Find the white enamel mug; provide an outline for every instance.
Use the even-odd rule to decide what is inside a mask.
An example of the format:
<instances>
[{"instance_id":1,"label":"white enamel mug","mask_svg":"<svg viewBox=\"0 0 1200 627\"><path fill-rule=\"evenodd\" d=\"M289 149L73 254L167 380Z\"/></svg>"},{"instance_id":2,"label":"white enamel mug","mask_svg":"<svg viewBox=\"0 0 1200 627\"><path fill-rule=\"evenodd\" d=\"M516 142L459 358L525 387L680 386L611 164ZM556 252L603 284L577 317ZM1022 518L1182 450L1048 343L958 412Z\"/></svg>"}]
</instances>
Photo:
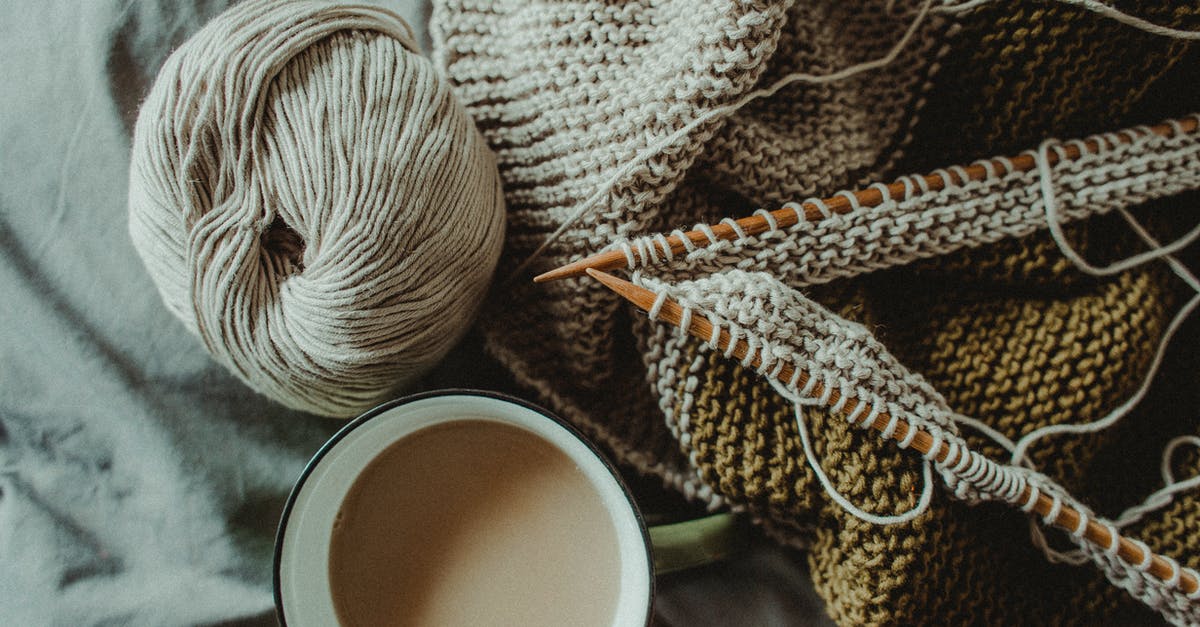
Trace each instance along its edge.
<instances>
[{"instance_id":1,"label":"white enamel mug","mask_svg":"<svg viewBox=\"0 0 1200 627\"><path fill-rule=\"evenodd\" d=\"M613 616L599 619L606 625L649 625L654 591L654 565L649 534L630 493L614 467L574 428L547 411L513 397L491 392L467 390L449 390L415 395L384 404L349 423L321 448L301 475L286 504L276 539L274 573L275 600L280 624L294 627L339 625L331 579L330 558L334 524L343 503L363 469L393 444L431 427L466 420L496 422L526 431L565 455L578 468L601 508L611 519L616 539L612 548L619 556L619 581L615 598L605 605ZM540 599L545 603L571 603L570 599ZM453 594L471 594L470 590L454 590Z\"/></svg>"}]
</instances>

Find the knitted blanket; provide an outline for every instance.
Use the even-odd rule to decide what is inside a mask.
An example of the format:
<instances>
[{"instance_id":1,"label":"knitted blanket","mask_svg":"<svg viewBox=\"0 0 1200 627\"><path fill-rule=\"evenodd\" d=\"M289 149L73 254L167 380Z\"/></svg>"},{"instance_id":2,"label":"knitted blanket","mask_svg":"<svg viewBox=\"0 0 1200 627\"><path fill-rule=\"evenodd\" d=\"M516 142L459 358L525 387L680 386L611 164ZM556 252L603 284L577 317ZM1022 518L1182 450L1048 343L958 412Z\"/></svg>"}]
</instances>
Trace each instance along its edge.
<instances>
[{"instance_id":1,"label":"knitted blanket","mask_svg":"<svg viewBox=\"0 0 1200 627\"><path fill-rule=\"evenodd\" d=\"M1131 26L1077 5L1048 0L984 3L964 11L929 10L930 2L860 0L799 3L781 1L478 3L448 0L436 6L431 28L437 58L499 158L511 215L505 267L543 271L606 248L649 251L652 235L923 172L1038 147L1044 139L1113 131L1200 111L1196 46ZM1173 140L1116 143L1071 165L1048 166L1052 143L1034 153L1043 167L926 197L914 182L903 197L812 226L705 246L679 259L633 264L635 281L790 357L804 351L809 365L890 394L886 400L996 460L1009 455L998 442L1015 441L1043 427L1098 420L1138 391L1188 290L1165 264L1140 264L1106 277L1083 274L1059 249L1065 245L1094 261L1128 256L1144 245L1113 210L1132 210L1165 239L1186 230L1199 186L1195 134L1176 133ZM1147 604L1175 623L1198 620L1191 600L1147 587L1130 569L1084 548L1102 568L1052 564L1030 538L1029 519L958 482L922 501L928 468L921 457L861 430L834 410L797 406L794 391L773 386L766 374L635 312L593 281L572 279L534 286L522 272L495 290L485 331L488 348L526 387L608 447L618 459L710 507L744 510L774 538L806 549L814 578L833 618L843 624L1147 621ZM1168 440L1197 432L1193 355L1171 350L1147 399L1113 429L1040 439L1028 450L1030 464L1096 514L1114 517L1163 485L1156 471ZM1185 492L1121 530L1186 567L1200 567L1200 499ZM1117 3L1116 8L1154 24L1186 29L1200 27L1200 7L1148 0ZM1195 475L1198 457L1193 450L1166 461L1174 479ZM1063 560L1066 538L1050 534L1046 554ZM1071 225L1048 232L1054 202ZM1173 345L1189 347L1197 329L1185 324ZM983 429L960 426L958 415L971 416Z\"/></svg>"}]
</instances>

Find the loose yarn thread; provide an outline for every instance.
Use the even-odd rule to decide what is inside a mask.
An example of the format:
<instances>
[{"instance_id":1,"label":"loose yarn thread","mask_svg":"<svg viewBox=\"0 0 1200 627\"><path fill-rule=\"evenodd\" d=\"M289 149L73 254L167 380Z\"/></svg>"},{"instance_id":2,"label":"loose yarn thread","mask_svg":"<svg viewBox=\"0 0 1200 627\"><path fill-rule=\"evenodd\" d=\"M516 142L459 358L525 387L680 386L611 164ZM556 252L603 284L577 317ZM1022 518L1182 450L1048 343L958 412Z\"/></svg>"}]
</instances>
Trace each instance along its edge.
<instances>
[{"instance_id":1,"label":"loose yarn thread","mask_svg":"<svg viewBox=\"0 0 1200 627\"><path fill-rule=\"evenodd\" d=\"M1154 35L1181 40L1200 40L1200 32L1177 29L1156 24L1139 17L1123 12L1109 5L1097 0L1054 0L1062 4L1076 6L1083 8L1125 25ZM985 5L993 3L997 0L970 0L966 2L956 3L952 0L945 0L946 4L933 9L940 13L960 13L967 12Z\"/></svg>"},{"instance_id":2,"label":"loose yarn thread","mask_svg":"<svg viewBox=\"0 0 1200 627\"><path fill-rule=\"evenodd\" d=\"M1105 416L1090 422L1050 425L1033 430L1014 443L993 431L984 433L1011 452L1011 462L1033 467L1027 452L1036 442L1058 434L1075 434L1096 433L1113 426L1133 411L1148 393L1172 339L1183 323L1200 304L1200 280L1172 254L1194 242L1200 232L1200 225L1169 244L1162 245L1124 207L1117 210L1130 227L1151 250L1099 267L1087 262L1067 239L1061 227L1049 158L1049 150L1057 150L1062 145L1056 140L1045 140L1035 153L1044 212L1051 237L1062 254L1081 272L1092 276L1103 277L1135 268L1158 259L1164 259L1175 274L1196 292L1176 313L1160 338L1152 359L1138 387L1132 395ZM1171 441L1164 453L1163 474L1166 487L1148 496L1143 503L1124 512L1112 524L1115 529L1123 529L1148 513L1169 505L1172 495L1200 486L1200 477L1176 483L1169 470L1169 458L1180 442L1190 442L1195 436L1181 436ZM1040 527L1031 524L1032 543L1052 562L1080 565L1091 559L1086 550L1060 551L1051 547Z\"/></svg>"},{"instance_id":3,"label":"loose yarn thread","mask_svg":"<svg viewBox=\"0 0 1200 627\"><path fill-rule=\"evenodd\" d=\"M1200 437L1192 435L1184 435L1173 438L1164 449L1160 466L1160 470L1164 483L1164 487L1149 495L1141 504L1128 508L1117 517L1114 523L1119 529L1139 522L1145 515L1163 508L1172 503L1174 495L1200 486L1200 474L1181 481L1176 481L1171 466L1171 461L1176 450L1182 445L1190 445L1196 448L1200 448Z\"/></svg>"},{"instance_id":4,"label":"loose yarn thread","mask_svg":"<svg viewBox=\"0 0 1200 627\"><path fill-rule=\"evenodd\" d=\"M840 507L854 517L869 523L883 525L893 525L911 522L926 512L931 505L934 483L932 477L931 462L927 457L922 463L922 491L917 503L907 510L898 514L882 515L868 512L856 505L837 490L823 469L811 444L802 410L802 406L826 406L822 399L807 398L796 393L790 388L781 384L777 380L771 379L771 383L778 393L793 404L795 420L807 463L814 473L826 495ZM865 412L864 424L878 415L879 409L875 405L870 412ZM898 414L893 416L893 428L898 422ZM855 424L854 417L847 417L848 422ZM860 402L860 408L865 409L868 404ZM890 433L883 433L884 440L890 437ZM843 395L843 401L850 397ZM826 387L827 392L833 388Z\"/></svg>"},{"instance_id":5,"label":"loose yarn thread","mask_svg":"<svg viewBox=\"0 0 1200 627\"><path fill-rule=\"evenodd\" d=\"M395 14L375 7L314 1L282 3L254 0L232 7L203 28L168 58L139 114L132 149L129 228L133 241L167 306L222 364L254 389L290 407L328 416L353 417L436 363L465 331L486 291L503 240L504 206L495 159L433 65L422 57L407 25Z\"/></svg>"}]
</instances>

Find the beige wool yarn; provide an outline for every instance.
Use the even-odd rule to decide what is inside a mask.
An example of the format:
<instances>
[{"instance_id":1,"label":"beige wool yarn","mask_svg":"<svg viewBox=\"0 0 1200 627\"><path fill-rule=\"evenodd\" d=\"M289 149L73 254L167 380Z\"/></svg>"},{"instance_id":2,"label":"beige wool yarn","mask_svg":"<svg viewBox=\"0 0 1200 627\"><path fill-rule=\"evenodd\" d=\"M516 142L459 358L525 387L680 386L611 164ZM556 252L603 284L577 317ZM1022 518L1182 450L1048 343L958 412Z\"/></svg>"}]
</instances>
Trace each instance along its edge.
<instances>
[{"instance_id":1,"label":"beige wool yarn","mask_svg":"<svg viewBox=\"0 0 1200 627\"><path fill-rule=\"evenodd\" d=\"M495 162L469 117L419 50L407 25L391 12L369 6L251 0L224 12L198 32L168 58L140 111L133 139L129 202L130 235L167 307L198 335L213 356L254 389L290 407L328 416L349 417L375 404L438 361L465 332L488 287L504 238L504 203Z\"/></svg>"}]
</instances>

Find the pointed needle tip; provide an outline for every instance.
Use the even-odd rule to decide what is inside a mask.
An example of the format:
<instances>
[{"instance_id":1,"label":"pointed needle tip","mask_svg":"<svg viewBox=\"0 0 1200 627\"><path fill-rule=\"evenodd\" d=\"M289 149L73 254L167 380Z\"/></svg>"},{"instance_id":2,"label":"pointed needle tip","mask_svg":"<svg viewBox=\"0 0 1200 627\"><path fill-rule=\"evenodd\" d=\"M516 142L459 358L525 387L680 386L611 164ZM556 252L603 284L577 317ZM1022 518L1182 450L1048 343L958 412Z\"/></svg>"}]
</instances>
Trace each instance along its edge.
<instances>
[{"instance_id":1,"label":"pointed needle tip","mask_svg":"<svg viewBox=\"0 0 1200 627\"><path fill-rule=\"evenodd\" d=\"M588 260L584 259L548 271L534 277L533 281L536 283L543 283L566 278L581 276L587 268L586 264Z\"/></svg>"},{"instance_id":2,"label":"pointed needle tip","mask_svg":"<svg viewBox=\"0 0 1200 627\"><path fill-rule=\"evenodd\" d=\"M637 290L636 286L624 280L595 268L590 267L585 269L587 275L599 281L607 287L626 298L630 298L631 290Z\"/></svg>"},{"instance_id":3,"label":"pointed needle tip","mask_svg":"<svg viewBox=\"0 0 1200 627\"><path fill-rule=\"evenodd\" d=\"M648 311L653 306L656 296L654 292L618 277L593 268L587 268L586 271L588 275L597 280L623 298L629 301L641 310Z\"/></svg>"}]
</instances>

